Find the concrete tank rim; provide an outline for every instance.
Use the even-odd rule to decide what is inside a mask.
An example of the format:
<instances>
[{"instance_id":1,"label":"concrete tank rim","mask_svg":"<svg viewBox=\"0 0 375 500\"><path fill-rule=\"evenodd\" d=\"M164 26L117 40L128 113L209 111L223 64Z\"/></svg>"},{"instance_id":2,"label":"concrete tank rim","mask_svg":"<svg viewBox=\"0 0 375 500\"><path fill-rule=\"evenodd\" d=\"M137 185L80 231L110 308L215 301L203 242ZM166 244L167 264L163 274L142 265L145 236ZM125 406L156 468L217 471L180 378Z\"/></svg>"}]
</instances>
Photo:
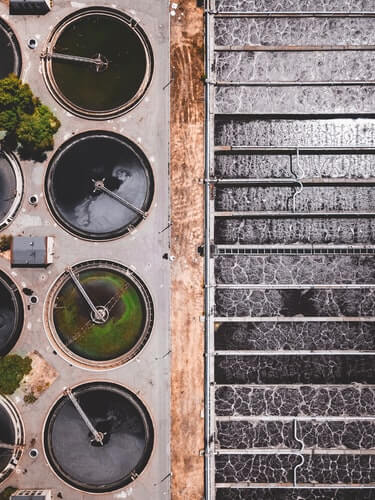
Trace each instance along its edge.
<instances>
[{"instance_id":1,"label":"concrete tank rim","mask_svg":"<svg viewBox=\"0 0 375 500\"><path fill-rule=\"evenodd\" d=\"M4 407L10 415L14 428L16 439L14 444L21 445L25 445L25 428L23 420L19 411L15 404L8 395L0 394L0 405ZM14 472L24 453L24 449L18 449L14 450L12 455L8 462L8 464L0 473L0 484L7 480Z\"/></svg>"},{"instance_id":2,"label":"concrete tank rim","mask_svg":"<svg viewBox=\"0 0 375 500\"><path fill-rule=\"evenodd\" d=\"M62 281L65 273L60 273L53 281L47 290L43 306L43 324L49 343L61 358L68 363L72 364L78 368L93 372L101 372L114 370L120 368L136 359L143 351L149 343L154 330L155 318L155 300L151 291L143 278L139 275L138 271L133 271L131 267L113 259L92 259L88 260L80 260L71 264L71 268L83 267L89 264L93 265L96 263L114 265L124 273L129 273L128 277L141 292L142 297L145 302L150 308L150 315L146 314L145 324L142 334L137 342L128 352L110 360L100 361L90 360L71 351L61 340L54 326L52 314L54 300L62 285L69 279L68 277Z\"/></svg>"},{"instance_id":3,"label":"concrete tank rim","mask_svg":"<svg viewBox=\"0 0 375 500\"><path fill-rule=\"evenodd\" d=\"M24 192L24 178L22 170L21 165L15 153L8 151L0 150L0 157L3 156L9 164L13 171L15 176L16 186L16 194L12 204L6 215L0 222L0 232L9 227L16 217L18 213L22 203Z\"/></svg>"},{"instance_id":4,"label":"concrete tank rim","mask_svg":"<svg viewBox=\"0 0 375 500\"><path fill-rule=\"evenodd\" d=\"M45 172L45 176L43 184L43 192L49 214L60 227L74 237L81 240L100 243L114 241L127 236L132 233L131 227L136 228L143 225L150 216L155 204L155 199L156 181L153 168L149 159L144 150L132 139L120 133L109 130L96 129L88 129L73 136L62 142L54 152L49 161ZM118 234L111 235L101 238L95 237L91 237L82 231L75 230L66 223L53 207L50 198L49 189L50 180L49 176L53 167L53 163L59 160L63 153L81 139L95 137L95 135L110 138L121 142L133 152L143 165L149 180L149 199L147 211L148 214L146 219L135 222L135 226L129 224L122 229L118 230Z\"/></svg>"},{"instance_id":5,"label":"concrete tank rim","mask_svg":"<svg viewBox=\"0 0 375 500\"><path fill-rule=\"evenodd\" d=\"M17 55L17 61L15 61L16 69L15 73L18 78L20 78L22 71L22 55L21 46L17 37L16 32L9 19L5 20L4 18L0 17L0 28L7 32L8 36L10 39Z\"/></svg>"},{"instance_id":6,"label":"concrete tank rim","mask_svg":"<svg viewBox=\"0 0 375 500\"><path fill-rule=\"evenodd\" d=\"M123 10L117 8L105 6L93 6L79 9L69 14L57 23L51 32L45 44L42 54L48 52L49 47L55 44L59 36L68 25L84 16L96 14L100 14L114 17L121 20L134 29L144 48L146 59L146 67L145 76L143 81L135 96L126 103L113 109L104 112L92 111L79 107L67 99L59 89L54 77L50 59L41 56L41 70L46 87L54 99L62 108L78 117L91 120L106 120L119 117L133 110L144 98L153 80L154 72L154 58L152 46L148 36L144 30L132 16ZM135 22L134 26L131 25L134 20Z\"/></svg>"},{"instance_id":7,"label":"concrete tank rim","mask_svg":"<svg viewBox=\"0 0 375 500\"><path fill-rule=\"evenodd\" d=\"M65 388L63 388L55 399L49 406L44 416L42 430L42 444L43 454L48 467L57 478L70 488L76 491L82 492L83 491L87 494L92 496L105 495L118 492L127 488L136 482L139 482L151 465L157 446L157 428L155 424L155 419L149 405L144 400L144 398L137 393L135 388L130 388L130 385L115 381L98 378L93 379L87 379L71 385L70 388L73 389L82 386L94 384L106 384L120 387L138 400L144 408L145 411L150 421L153 434L153 441L151 450L147 461L141 473L132 481L116 490L96 492L84 490L72 485L61 477L58 474L52 466L48 458L47 451L46 453L45 438L46 427L51 412L55 406L64 396L64 392Z\"/></svg>"}]
</instances>

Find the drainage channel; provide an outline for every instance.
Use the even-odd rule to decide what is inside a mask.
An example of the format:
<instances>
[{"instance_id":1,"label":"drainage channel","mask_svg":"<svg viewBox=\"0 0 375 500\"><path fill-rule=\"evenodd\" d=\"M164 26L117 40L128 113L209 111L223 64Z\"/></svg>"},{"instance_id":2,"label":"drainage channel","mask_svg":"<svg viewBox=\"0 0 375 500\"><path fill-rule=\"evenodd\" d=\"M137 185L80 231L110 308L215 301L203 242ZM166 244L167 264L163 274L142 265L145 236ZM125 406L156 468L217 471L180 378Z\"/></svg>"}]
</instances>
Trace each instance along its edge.
<instances>
[{"instance_id":1,"label":"drainage channel","mask_svg":"<svg viewBox=\"0 0 375 500\"><path fill-rule=\"evenodd\" d=\"M289 1L287 10L277 1L252 1L206 0L206 116L205 231L206 427L205 462L206 498L224 500L332 500L370 500L375 490L373 426L375 421L374 361L375 305L374 287L375 217L374 179L375 123L373 112L375 72L368 66L375 56L375 13L352 2L320 2L315 13L310 1Z\"/></svg>"}]
</instances>

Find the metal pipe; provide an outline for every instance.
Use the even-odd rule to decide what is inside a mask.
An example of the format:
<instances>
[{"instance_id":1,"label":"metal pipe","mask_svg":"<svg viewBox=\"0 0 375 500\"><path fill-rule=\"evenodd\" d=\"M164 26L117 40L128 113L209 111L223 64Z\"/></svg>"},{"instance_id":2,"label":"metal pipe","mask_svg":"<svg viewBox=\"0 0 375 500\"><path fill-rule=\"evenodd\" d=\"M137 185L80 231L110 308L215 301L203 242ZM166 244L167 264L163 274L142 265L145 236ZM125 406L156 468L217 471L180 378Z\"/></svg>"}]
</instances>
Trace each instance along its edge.
<instances>
[{"instance_id":1,"label":"metal pipe","mask_svg":"<svg viewBox=\"0 0 375 500\"><path fill-rule=\"evenodd\" d=\"M94 64L97 72L101 72L107 69L109 64L107 59L99 53L96 57L92 58L86 57L59 53L55 52L44 54L40 57L50 59L66 60L72 62L84 63L89 64Z\"/></svg>"},{"instance_id":2,"label":"metal pipe","mask_svg":"<svg viewBox=\"0 0 375 500\"><path fill-rule=\"evenodd\" d=\"M295 45L268 45L270 46L262 45L228 45L226 46L216 46L214 51L221 52L323 52L340 51L375 51L375 45L302 45L301 46Z\"/></svg>"},{"instance_id":3,"label":"metal pipe","mask_svg":"<svg viewBox=\"0 0 375 500\"><path fill-rule=\"evenodd\" d=\"M100 323L104 323L106 319L106 315L104 309L101 307L97 308L94 304L82 285L71 267L66 267L66 271L70 276L73 282L91 310L93 314L93 320Z\"/></svg>"},{"instance_id":4,"label":"metal pipe","mask_svg":"<svg viewBox=\"0 0 375 500\"><path fill-rule=\"evenodd\" d=\"M256 483L248 481L246 482L240 482L216 483L216 488L218 489L222 488L229 489L240 489L238 490L247 489L287 489L294 488L293 483ZM303 483L294 487L297 489L325 489L330 489L335 490L340 489L371 489L375 487L375 482L365 484L361 483L319 483L314 482L310 483Z\"/></svg>"},{"instance_id":5,"label":"metal pipe","mask_svg":"<svg viewBox=\"0 0 375 500\"><path fill-rule=\"evenodd\" d=\"M252 422L265 421L269 422L273 421L292 422L295 420L303 422L355 422L359 421L368 422L375 422L375 416L337 416L284 416L276 415L272 416L262 415L249 415L236 415L234 416L217 416L216 419L217 422L242 421Z\"/></svg>"},{"instance_id":6,"label":"metal pipe","mask_svg":"<svg viewBox=\"0 0 375 500\"><path fill-rule=\"evenodd\" d=\"M375 456L375 449L373 448L360 449L338 448L306 448L302 451L291 448L267 448L229 449L217 448L215 451L215 455L296 455L302 457L305 455L335 455L356 456L365 454L371 456ZM299 463L296 467L298 468Z\"/></svg>"},{"instance_id":7,"label":"metal pipe","mask_svg":"<svg viewBox=\"0 0 375 500\"><path fill-rule=\"evenodd\" d=\"M375 322L375 317L371 316L360 316L356 317L350 316L316 316L312 317L308 316L275 316L271 317L265 316L258 317L250 316L224 316L226 317L215 316L214 321L218 323L247 323L245 322L253 323L276 322L280 323L317 322L353 322L357 323L362 322L372 323Z\"/></svg>"},{"instance_id":8,"label":"metal pipe","mask_svg":"<svg viewBox=\"0 0 375 500\"><path fill-rule=\"evenodd\" d=\"M327 384L301 383L292 384L284 383L262 384L260 383L237 383L233 384L215 384L215 388L224 388L229 386L235 388L257 389L264 390L273 389L271 390L283 388L288 389L298 389L307 387L316 389L320 390L328 388L333 389L364 389L375 390L375 384L359 383L354 384L352 383L341 384L337 383L336 384L330 383Z\"/></svg>"},{"instance_id":9,"label":"metal pipe","mask_svg":"<svg viewBox=\"0 0 375 500\"><path fill-rule=\"evenodd\" d=\"M137 207L127 200L121 197L117 194L105 187L104 183L105 179L100 180L96 180L92 179L92 181L94 184L94 192L99 191L101 191L105 193L126 207L130 209L145 219L147 215L147 213Z\"/></svg>"},{"instance_id":10,"label":"metal pipe","mask_svg":"<svg viewBox=\"0 0 375 500\"><path fill-rule=\"evenodd\" d=\"M375 86L375 80L367 80L369 81L361 80L340 80L336 81L255 81L239 82L217 81L214 86L223 87L291 87L316 86L320 87L329 86L327 87L336 86Z\"/></svg>"},{"instance_id":11,"label":"metal pipe","mask_svg":"<svg viewBox=\"0 0 375 500\"><path fill-rule=\"evenodd\" d=\"M21 450L25 448L25 445L23 444L8 444L1 441L0 442L0 449L15 450L13 451Z\"/></svg>"},{"instance_id":12,"label":"metal pipe","mask_svg":"<svg viewBox=\"0 0 375 500\"><path fill-rule=\"evenodd\" d=\"M211 274L210 251L211 230L210 227L210 184L205 182L204 189L204 206L205 210L204 219L204 278L205 288L204 293L205 315L205 364L204 377L205 409L204 413L205 417L205 421L204 425L205 431L205 500L213 500L216 493L212 490L211 483L212 479L211 474L211 432L211 397L210 393L211 385L210 381L211 367L211 299L210 278ZM212 48L211 43L211 0L205 0L205 71L206 75L205 94L205 178L210 178L211 150L211 85L210 83L212 75L211 52Z\"/></svg>"},{"instance_id":13,"label":"metal pipe","mask_svg":"<svg viewBox=\"0 0 375 500\"><path fill-rule=\"evenodd\" d=\"M286 218L313 218L322 217L341 218L359 217L368 218L375 217L375 211L355 211L357 212L344 211L340 212L336 211L328 212L329 211L300 212L290 211L284 210L286 211L227 211L215 212L215 217L224 217L229 218L233 217L240 218L271 218L275 217Z\"/></svg>"},{"instance_id":14,"label":"metal pipe","mask_svg":"<svg viewBox=\"0 0 375 500\"><path fill-rule=\"evenodd\" d=\"M343 245L311 244L299 244L298 247L294 244L231 244L227 245L223 244L217 244L215 249L232 250L241 250L242 252L262 250L282 250L299 251L303 253L310 253L316 250L323 250L328 252L333 252L342 250L352 252L353 250L362 251L366 251L370 250L375 251L375 245L357 244Z\"/></svg>"},{"instance_id":15,"label":"metal pipe","mask_svg":"<svg viewBox=\"0 0 375 500\"><path fill-rule=\"evenodd\" d=\"M103 446L104 433L98 432L95 428L82 408L80 404L75 396L72 392L70 388L66 388L64 392L69 398L79 414L90 431L93 436L95 441L99 443Z\"/></svg>"},{"instance_id":16,"label":"metal pipe","mask_svg":"<svg viewBox=\"0 0 375 500\"><path fill-rule=\"evenodd\" d=\"M348 185L353 186L360 185L371 186L375 185L375 177L367 178L346 178L342 177L334 178L319 178L315 177L308 178L300 177L298 178L220 178L206 179L204 181L212 184L233 186L234 185L261 185L270 186L285 185L289 186L298 183L301 179L304 185L314 186L337 185Z\"/></svg>"},{"instance_id":17,"label":"metal pipe","mask_svg":"<svg viewBox=\"0 0 375 500\"><path fill-rule=\"evenodd\" d=\"M294 11L288 12L277 12L273 11L255 12L250 12L221 11L213 13L216 18L233 17L244 17L265 18L302 17L316 17L339 18L344 18L348 17L355 18L369 17L371 18L375 17L375 12L365 11L367 12L344 12L336 11L326 12L322 11L316 12L311 11L299 12Z\"/></svg>"},{"instance_id":18,"label":"metal pipe","mask_svg":"<svg viewBox=\"0 0 375 500\"><path fill-rule=\"evenodd\" d=\"M375 356L375 351L367 350L369 351L341 350L334 350L330 349L322 350L272 350L257 350L216 350L214 354L217 356L239 356L243 357L250 356L273 356L277 357L282 356L326 356Z\"/></svg>"},{"instance_id":19,"label":"metal pipe","mask_svg":"<svg viewBox=\"0 0 375 500\"><path fill-rule=\"evenodd\" d=\"M361 146L300 146L297 147L293 146L261 146L239 145L217 145L215 148L215 152L229 152L233 151L238 152L238 151L249 152L263 152L265 153L270 152L275 153L292 152L296 153L298 149L301 152L310 152L333 153L337 152L358 153L364 154L367 153L375 153L375 147L363 145Z\"/></svg>"}]
</instances>

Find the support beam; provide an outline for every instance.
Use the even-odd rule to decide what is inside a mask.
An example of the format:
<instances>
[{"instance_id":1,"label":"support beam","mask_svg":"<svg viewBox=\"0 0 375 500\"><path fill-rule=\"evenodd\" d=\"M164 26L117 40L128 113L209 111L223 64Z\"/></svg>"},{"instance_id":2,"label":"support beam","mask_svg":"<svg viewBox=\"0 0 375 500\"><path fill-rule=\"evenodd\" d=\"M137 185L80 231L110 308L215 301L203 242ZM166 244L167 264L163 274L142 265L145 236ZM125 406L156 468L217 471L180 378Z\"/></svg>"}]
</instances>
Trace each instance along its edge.
<instances>
[{"instance_id":1,"label":"support beam","mask_svg":"<svg viewBox=\"0 0 375 500\"><path fill-rule=\"evenodd\" d=\"M345 87L354 86L375 86L375 80L369 80L368 81L362 80L353 80L309 81L273 81L251 81L243 82L219 81L215 82L215 86L220 87L293 87L320 87L347 86Z\"/></svg>"},{"instance_id":2,"label":"support beam","mask_svg":"<svg viewBox=\"0 0 375 500\"><path fill-rule=\"evenodd\" d=\"M228 482L229 483L216 483L216 488L218 489L222 488L229 489L263 489L267 488L288 489L313 489L339 489L371 489L375 487L375 483L369 483L365 484L357 483L347 483L349 484L339 483L335 484L331 483L300 483L296 486L293 485L293 483L265 483L243 482L232 483Z\"/></svg>"},{"instance_id":3,"label":"support beam","mask_svg":"<svg viewBox=\"0 0 375 500\"><path fill-rule=\"evenodd\" d=\"M346 284L248 284L250 283L242 284L243 283L235 284L226 284L221 283L219 284L212 284L211 287L218 289L253 290L296 290L294 289L303 290L321 289L328 290L333 290L340 289L338 290L359 289L375 289L375 284L352 284L354 283Z\"/></svg>"},{"instance_id":4,"label":"support beam","mask_svg":"<svg viewBox=\"0 0 375 500\"><path fill-rule=\"evenodd\" d=\"M275 218L279 217L284 218L314 218L318 217L351 218L351 217L356 218L358 217L363 218L370 218L375 217L375 211L343 211L341 212L337 211L327 212L329 211L304 212L282 211L215 211L215 217L230 218L234 217L237 218Z\"/></svg>"},{"instance_id":5,"label":"support beam","mask_svg":"<svg viewBox=\"0 0 375 500\"><path fill-rule=\"evenodd\" d=\"M330 154L336 152L355 153L359 153L363 154L368 153L375 153L375 146L369 146L327 146L323 147L317 146L263 146L241 145L217 145L213 148L215 152L229 152L233 151L238 152L263 153L292 153L297 154L297 150L300 153L314 152Z\"/></svg>"},{"instance_id":6,"label":"support beam","mask_svg":"<svg viewBox=\"0 0 375 500\"><path fill-rule=\"evenodd\" d=\"M375 416L361 417L339 416L324 416L320 417L300 416L265 416L262 415L258 416L216 416L216 422L235 422L239 421L254 422L264 421L271 422L292 422L295 420L299 422L324 422L328 421L335 422L355 422L359 421L368 422L375 422Z\"/></svg>"},{"instance_id":7,"label":"support beam","mask_svg":"<svg viewBox=\"0 0 375 500\"><path fill-rule=\"evenodd\" d=\"M334 355L341 356L357 356L375 356L375 351L336 350L331 350L277 350L273 351L269 350L216 350L214 353L215 356L286 356L330 356Z\"/></svg>"},{"instance_id":8,"label":"support beam","mask_svg":"<svg viewBox=\"0 0 375 500\"><path fill-rule=\"evenodd\" d=\"M263 185L268 187L273 185L278 186L282 185L293 186L302 182L304 186L322 186L331 185L338 186L345 185L354 186L375 186L375 177L367 178L347 178L343 177L337 178L320 178L316 177L312 178L297 177L279 178L215 178L205 179L204 181L211 184L228 186L230 187L234 186Z\"/></svg>"},{"instance_id":9,"label":"support beam","mask_svg":"<svg viewBox=\"0 0 375 500\"><path fill-rule=\"evenodd\" d=\"M250 11L246 12L226 11L213 12L215 18L287 18L293 17L296 18L313 18L317 17L330 18L375 18L375 12L367 11L362 12L332 11L328 12L320 11L311 11L299 12L295 11L285 12L266 11L258 12Z\"/></svg>"},{"instance_id":10,"label":"support beam","mask_svg":"<svg viewBox=\"0 0 375 500\"><path fill-rule=\"evenodd\" d=\"M231 449L215 448L215 455L292 455L347 455L375 455L375 448L363 449L333 448L328 449L316 448L306 448L302 451L298 449L286 448L261 448L239 449Z\"/></svg>"},{"instance_id":11,"label":"support beam","mask_svg":"<svg viewBox=\"0 0 375 500\"><path fill-rule=\"evenodd\" d=\"M93 436L93 440L97 442L102 446L104 445L103 441L105 433L99 432L97 431L86 414L75 396L72 392L70 388L66 388L64 392L69 398L79 414L86 425Z\"/></svg>"},{"instance_id":12,"label":"support beam","mask_svg":"<svg viewBox=\"0 0 375 500\"><path fill-rule=\"evenodd\" d=\"M214 319L215 322L228 323L243 323L248 322L252 323L275 322L279 322L296 323L300 322L304 323L309 322L365 322L369 323L375 322L375 317L357 316L359 317L342 316L320 317L319 316L313 317L294 316L292 317L279 316L269 317L257 317L247 316L239 317L235 316L231 317L222 317L216 316Z\"/></svg>"},{"instance_id":13,"label":"support beam","mask_svg":"<svg viewBox=\"0 0 375 500\"><path fill-rule=\"evenodd\" d=\"M226 46L216 46L214 51L221 52L229 52L227 51L236 52L234 51L241 52L326 52L339 51L337 52L346 51L375 51L375 45L299 45L268 45L270 46L262 45L228 45Z\"/></svg>"}]
</instances>

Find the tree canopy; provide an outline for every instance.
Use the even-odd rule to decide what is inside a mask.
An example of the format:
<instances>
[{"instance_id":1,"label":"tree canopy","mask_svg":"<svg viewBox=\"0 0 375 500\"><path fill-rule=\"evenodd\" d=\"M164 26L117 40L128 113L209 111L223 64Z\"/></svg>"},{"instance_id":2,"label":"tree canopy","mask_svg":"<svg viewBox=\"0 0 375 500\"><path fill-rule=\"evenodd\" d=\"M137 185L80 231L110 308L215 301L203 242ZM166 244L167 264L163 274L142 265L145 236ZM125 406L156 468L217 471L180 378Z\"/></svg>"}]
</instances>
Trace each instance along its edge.
<instances>
[{"instance_id":1,"label":"tree canopy","mask_svg":"<svg viewBox=\"0 0 375 500\"><path fill-rule=\"evenodd\" d=\"M20 356L15 354L11 354L0 359L0 393L8 395L13 394L18 388L24 376L28 374L31 370L32 360L28 357L23 358Z\"/></svg>"},{"instance_id":2,"label":"tree canopy","mask_svg":"<svg viewBox=\"0 0 375 500\"><path fill-rule=\"evenodd\" d=\"M54 142L53 137L59 128L61 124L49 108L41 103L40 99L34 96L28 84L23 83L16 75L10 75L0 81L0 140L2 140L5 149L19 149L21 154L26 157L36 158L42 155L45 151L53 149Z\"/></svg>"}]
</instances>

